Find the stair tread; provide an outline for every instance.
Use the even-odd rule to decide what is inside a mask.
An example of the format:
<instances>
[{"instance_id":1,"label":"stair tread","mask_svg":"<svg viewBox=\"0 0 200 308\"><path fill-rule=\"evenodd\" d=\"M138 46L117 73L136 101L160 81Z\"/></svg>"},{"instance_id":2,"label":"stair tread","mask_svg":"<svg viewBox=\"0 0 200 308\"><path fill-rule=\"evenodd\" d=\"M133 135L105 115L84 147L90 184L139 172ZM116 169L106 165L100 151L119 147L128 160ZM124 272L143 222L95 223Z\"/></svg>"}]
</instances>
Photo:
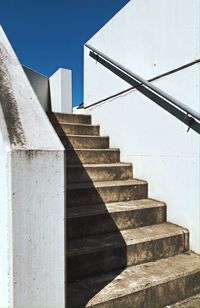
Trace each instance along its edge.
<instances>
[{"instance_id":1,"label":"stair tread","mask_svg":"<svg viewBox=\"0 0 200 308\"><path fill-rule=\"evenodd\" d=\"M52 112L48 112L48 114L50 118L55 124L59 122L60 123L72 123L70 122L76 123L80 123L91 124L91 115L84 114L66 113Z\"/></svg>"},{"instance_id":2,"label":"stair tread","mask_svg":"<svg viewBox=\"0 0 200 308\"><path fill-rule=\"evenodd\" d=\"M103 148L102 149L100 148L96 149L92 148L90 149L80 148L78 149L66 149L66 152L70 151L74 152L75 151L93 151L91 152L105 151L105 152L108 151L120 151L119 148L105 148L107 149Z\"/></svg>"},{"instance_id":3,"label":"stair tread","mask_svg":"<svg viewBox=\"0 0 200 308\"><path fill-rule=\"evenodd\" d=\"M99 205L99 204L95 205L82 207L83 206L69 208L68 211L67 217L70 218L84 217L98 215L96 214L113 213L117 213L129 211L132 211L140 209L144 209L148 208L165 206L166 205L162 202L156 200L150 199L140 199L142 200L127 201L121 202L117 202Z\"/></svg>"},{"instance_id":4,"label":"stair tread","mask_svg":"<svg viewBox=\"0 0 200 308\"><path fill-rule=\"evenodd\" d=\"M119 241L119 231L105 234L98 235L94 235L79 239L73 240L68 242L68 257L70 257L101 251L102 249L105 250L117 247L120 247L125 244L127 246L149 241L154 241L154 240L172 236L181 234L188 233L188 230L179 226L167 222L165 223L153 225L137 228L120 231L121 237L122 235L123 240Z\"/></svg>"},{"instance_id":5,"label":"stair tread","mask_svg":"<svg viewBox=\"0 0 200 308\"><path fill-rule=\"evenodd\" d=\"M77 117L81 117L79 118L83 117L84 119L84 117L89 118L87 117L91 118L91 115L87 114L83 114L71 113L55 112L49 112L49 114L51 114L61 116L59 115L64 116Z\"/></svg>"},{"instance_id":6,"label":"stair tread","mask_svg":"<svg viewBox=\"0 0 200 308\"><path fill-rule=\"evenodd\" d=\"M78 113L73 113L59 112L48 112L56 115L62 115L77 116L86 117L90 116L90 114Z\"/></svg>"},{"instance_id":7,"label":"stair tread","mask_svg":"<svg viewBox=\"0 0 200 308\"><path fill-rule=\"evenodd\" d=\"M73 283L68 286L68 294L70 294L69 300L71 303L71 307L82 307L81 303L85 303L85 307L90 307L94 305L100 304L124 297L152 287L166 283L166 282L175 280L178 278L193 274L200 272L200 256L193 253L184 253L175 256L139 265L128 267L120 273L117 271L97 276ZM91 293L94 296L91 298Z\"/></svg>"},{"instance_id":8,"label":"stair tread","mask_svg":"<svg viewBox=\"0 0 200 308\"><path fill-rule=\"evenodd\" d=\"M69 184L67 188L68 190L71 189L81 189L94 188L92 187L99 188L104 187L121 186L139 185L143 185L148 183L147 182L143 180L133 179L129 180L113 181L96 182L92 183L81 183Z\"/></svg>"},{"instance_id":9,"label":"stair tread","mask_svg":"<svg viewBox=\"0 0 200 308\"><path fill-rule=\"evenodd\" d=\"M95 139L102 138L109 138L109 136L101 136L87 135L79 135L71 134L67 134L67 137L71 137L86 138L97 138Z\"/></svg>"},{"instance_id":10,"label":"stair tread","mask_svg":"<svg viewBox=\"0 0 200 308\"><path fill-rule=\"evenodd\" d=\"M129 167L133 165L131 163L127 163L121 162L120 163L116 163L102 164L76 164L68 165L67 168L95 168L102 167L106 168L117 167L127 167L125 166Z\"/></svg>"},{"instance_id":11,"label":"stair tread","mask_svg":"<svg viewBox=\"0 0 200 308\"><path fill-rule=\"evenodd\" d=\"M99 125L92 124L78 123L70 123L72 122L68 123L64 122L65 123L60 122L57 124L54 125L59 125L63 126L61 125L66 126L64 125L69 126L78 126L83 127L81 126L88 127L99 127Z\"/></svg>"}]
</instances>

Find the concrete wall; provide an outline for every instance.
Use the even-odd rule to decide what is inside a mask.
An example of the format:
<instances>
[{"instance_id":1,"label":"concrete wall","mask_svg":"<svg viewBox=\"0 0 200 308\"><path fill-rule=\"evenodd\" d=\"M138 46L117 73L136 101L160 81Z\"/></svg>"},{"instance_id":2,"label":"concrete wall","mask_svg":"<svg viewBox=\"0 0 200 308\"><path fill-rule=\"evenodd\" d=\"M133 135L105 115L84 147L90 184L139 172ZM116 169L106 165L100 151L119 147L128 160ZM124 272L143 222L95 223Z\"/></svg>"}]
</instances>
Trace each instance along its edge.
<instances>
[{"instance_id":1,"label":"concrete wall","mask_svg":"<svg viewBox=\"0 0 200 308\"><path fill-rule=\"evenodd\" d=\"M72 113L72 71L67 69L61 68L58 70L49 78L23 65L22 66L24 71L39 101L45 112L55 112Z\"/></svg>"},{"instance_id":2,"label":"concrete wall","mask_svg":"<svg viewBox=\"0 0 200 308\"><path fill-rule=\"evenodd\" d=\"M29 68L24 65L22 65L22 66L31 85L39 101L43 108L46 112L51 110L50 90L49 83L49 78L37 72L36 72Z\"/></svg>"},{"instance_id":3,"label":"concrete wall","mask_svg":"<svg viewBox=\"0 0 200 308\"><path fill-rule=\"evenodd\" d=\"M200 58L199 24L200 4L199 0L132 0L113 18L92 38L89 41L93 46L144 78L148 79ZM84 100L85 106L97 101L123 89L127 88L127 84L111 73L103 68L93 61L88 61L88 51L86 48L85 53L84 86ZM99 80L101 80L101 92L99 89Z\"/></svg>"},{"instance_id":4,"label":"concrete wall","mask_svg":"<svg viewBox=\"0 0 200 308\"><path fill-rule=\"evenodd\" d=\"M132 161L134 168L134 177L149 180L149 196L166 202L168 206L168 220L189 228L191 236L191 249L200 252L200 227L199 188L200 184L199 169L200 150L199 145L199 135L193 131L186 133L187 127L174 117L137 91L134 90L119 97L85 111L92 114L94 123L101 124L103 135L108 134L111 138L111 146L120 148L122 161ZM135 0L129 2L114 18L91 39L89 43L106 54L143 77L148 79L171 70L200 58L199 38L199 1L195 0L190 1L184 0ZM89 51L85 47L84 64L84 105L88 106L93 103L130 87L128 84L89 57ZM190 67L156 81L156 85L195 110L199 112L200 84L199 64Z\"/></svg>"},{"instance_id":5,"label":"concrete wall","mask_svg":"<svg viewBox=\"0 0 200 308\"><path fill-rule=\"evenodd\" d=\"M64 149L59 139L49 121L2 29L0 28L0 124L0 166L1 170L0 185L0 245L1 249L0 260L0 307L39 307L65 307L65 208Z\"/></svg>"},{"instance_id":6,"label":"concrete wall","mask_svg":"<svg viewBox=\"0 0 200 308\"><path fill-rule=\"evenodd\" d=\"M49 79L50 87L51 104L51 108L52 112L65 113L72 113L72 71L67 69L61 68L55 72Z\"/></svg>"},{"instance_id":7,"label":"concrete wall","mask_svg":"<svg viewBox=\"0 0 200 308\"><path fill-rule=\"evenodd\" d=\"M0 301L0 307L8 307L9 303L9 295L10 291L8 287L9 285L9 275L10 273L9 266L12 260L11 239L12 239L11 234L11 218L8 214L10 206L9 194L8 192L10 188L9 183L9 168L8 170L9 162L9 141L6 130L5 122L4 122L2 109L0 104L0 168L1 172L0 183L0 214L1 212L0 219L0 244L1 248L0 259L0 294L1 292Z\"/></svg>"}]
</instances>

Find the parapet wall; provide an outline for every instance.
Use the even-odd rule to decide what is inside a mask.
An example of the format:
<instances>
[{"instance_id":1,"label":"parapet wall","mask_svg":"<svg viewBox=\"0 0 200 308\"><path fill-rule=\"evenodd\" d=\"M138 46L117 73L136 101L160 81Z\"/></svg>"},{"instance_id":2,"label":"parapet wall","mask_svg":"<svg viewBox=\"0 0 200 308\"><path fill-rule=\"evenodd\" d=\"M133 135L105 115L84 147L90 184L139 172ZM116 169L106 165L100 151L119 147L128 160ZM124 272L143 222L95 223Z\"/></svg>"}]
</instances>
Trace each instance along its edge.
<instances>
[{"instance_id":1,"label":"parapet wall","mask_svg":"<svg viewBox=\"0 0 200 308\"><path fill-rule=\"evenodd\" d=\"M2 28L0 28L0 156L0 167L1 171L0 184L0 244L1 248L0 261L0 307L65 307L65 244L64 239L65 217L64 174L64 149L58 137L50 123L23 70Z\"/></svg>"}]
</instances>

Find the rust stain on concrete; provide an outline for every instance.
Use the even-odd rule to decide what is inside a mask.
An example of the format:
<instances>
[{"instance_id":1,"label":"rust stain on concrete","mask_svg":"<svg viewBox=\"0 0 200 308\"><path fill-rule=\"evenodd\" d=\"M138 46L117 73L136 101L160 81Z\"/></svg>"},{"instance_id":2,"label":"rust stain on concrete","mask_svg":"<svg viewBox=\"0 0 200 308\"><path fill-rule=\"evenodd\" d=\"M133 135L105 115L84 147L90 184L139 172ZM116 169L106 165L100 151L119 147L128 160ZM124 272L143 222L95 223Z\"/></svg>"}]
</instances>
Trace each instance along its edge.
<instances>
[{"instance_id":1,"label":"rust stain on concrete","mask_svg":"<svg viewBox=\"0 0 200 308\"><path fill-rule=\"evenodd\" d=\"M1 104L5 119L9 137L10 141L12 145L19 145L24 146L26 142L25 138L24 133L20 119L19 114L17 103L13 94L12 86L11 83L9 73L6 66L6 62L9 63L9 57L5 49L1 44L0 47L0 104Z\"/></svg>"}]
</instances>

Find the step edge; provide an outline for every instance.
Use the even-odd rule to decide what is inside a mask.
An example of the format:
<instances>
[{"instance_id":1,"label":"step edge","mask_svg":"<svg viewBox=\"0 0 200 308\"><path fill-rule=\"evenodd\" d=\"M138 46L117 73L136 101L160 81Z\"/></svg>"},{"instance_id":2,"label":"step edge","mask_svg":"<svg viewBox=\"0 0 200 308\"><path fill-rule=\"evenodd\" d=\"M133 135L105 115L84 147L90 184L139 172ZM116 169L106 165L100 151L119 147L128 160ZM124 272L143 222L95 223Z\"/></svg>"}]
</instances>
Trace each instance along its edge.
<instances>
[{"instance_id":1,"label":"step edge","mask_svg":"<svg viewBox=\"0 0 200 308\"><path fill-rule=\"evenodd\" d=\"M80 148L76 149L76 148L74 149L66 149L66 151L73 151L71 152L80 151L94 151L92 152L99 151L110 151L108 152L113 151L120 152L120 149L118 148L101 148L103 149L99 148L97 149L93 148L89 149L84 148L80 149L82 148L78 149Z\"/></svg>"},{"instance_id":2,"label":"step edge","mask_svg":"<svg viewBox=\"0 0 200 308\"><path fill-rule=\"evenodd\" d=\"M136 245L143 243L149 242L153 242L158 240L170 238L177 236L183 236L183 234L188 234L189 236L189 232L187 229L180 227L180 229L166 233L159 234L151 236L148 238L140 239L136 242L132 243L134 242L129 241L128 244L124 239L127 248ZM78 253L68 253L70 252L70 248L68 248L68 251L67 258L72 258L76 256L79 256L88 255L92 253L97 253L103 251L109 251L107 250L123 247L122 243L115 245L111 243L111 245L110 246L102 247L97 247L86 252L79 250ZM166 222L166 223L147 226L131 229L129 229L130 233L132 230L133 232L137 229L147 228L155 226L171 224L171 223ZM98 238L99 235L94 235L90 236L81 238L82 239L93 238ZM67 243L73 242L80 241L80 239L72 239ZM123 231L119 232L120 231L116 232L111 232L108 234L113 233L120 233L123 239L122 235ZM100 236L105 236L101 234Z\"/></svg>"},{"instance_id":3,"label":"step edge","mask_svg":"<svg viewBox=\"0 0 200 308\"><path fill-rule=\"evenodd\" d=\"M75 183L71 184L71 183L68 185L67 190L87 189L94 188L103 188L114 187L119 186L117 187L126 186L131 186L144 185L148 185L148 182L144 180L141 180L133 178L134 179L129 180L123 180L119 181L117 180L115 181L95 182L91 184L92 183ZM103 183L99 186L97 186L101 183ZM135 182L131 183L132 180ZM111 183L108 185L106 184ZM130 183L128 183L129 181Z\"/></svg>"},{"instance_id":4,"label":"step edge","mask_svg":"<svg viewBox=\"0 0 200 308\"><path fill-rule=\"evenodd\" d=\"M113 297L107 300L101 301L103 302L98 301L95 305L106 303L108 303L118 298L120 298L128 296L137 292L164 284L171 281L175 281L178 278L183 278L200 272L200 268L195 267L197 268L189 270L191 269L186 268L186 270L179 270L178 273L173 273L168 274L168 277L165 277L158 280L152 280L152 275L149 275L149 282L145 286L140 283L140 285L136 287L138 288L132 289L124 288L125 291L124 294L115 298ZM125 272L132 269L149 267L154 266L152 267L157 268L162 262L161 266L165 267L165 264L167 264L167 262L172 261L173 264L177 263L177 258L180 257L180 258L186 254L187 253L181 253L181 254L173 256L167 258L136 265L133 265L128 268L127 268L122 272ZM121 273L115 276L116 271L112 271L112 272L102 275L96 275L92 277L77 280L76 282L71 282L68 287L76 285L78 286L81 284L87 285L87 282L94 281L94 279L99 277L106 276L110 276L112 273L114 278L113 281L118 277ZM188 258L192 257L197 254L190 252ZM86 307L91 307L87 305ZM200 263L200 258L199 261ZM173 261L175 260L176 262Z\"/></svg>"},{"instance_id":5,"label":"step edge","mask_svg":"<svg viewBox=\"0 0 200 308\"><path fill-rule=\"evenodd\" d=\"M48 112L48 114L50 114L57 115L55 114L62 115L67 115L74 116L78 116L83 117L81 116L86 117L91 117L91 115L89 114L85 114L71 113L56 112Z\"/></svg>"},{"instance_id":6,"label":"step edge","mask_svg":"<svg viewBox=\"0 0 200 308\"><path fill-rule=\"evenodd\" d=\"M78 135L69 134L61 136L63 137L67 136L65 137L71 137L86 138L96 138L96 139L100 138L104 139L102 138L107 139L109 139L109 136L102 136L88 135Z\"/></svg>"},{"instance_id":7,"label":"step edge","mask_svg":"<svg viewBox=\"0 0 200 308\"><path fill-rule=\"evenodd\" d=\"M102 164L101 163L99 164L73 164L67 165L67 169L69 168L70 170L70 168L74 169L78 168L76 169L87 168L110 168L131 167L133 166L132 163L126 163L120 162L122 163L110 163L104 164L106 163Z\"/></svg>"},{"instance_id":8,"label":"step edge","mask_svg":"<svg viewBox=\"0 0 200 308\"><path fill-rule=\"evenodd\" d=\"M137 207L130 209L132 208L126 209L127 208L118 211L114 211L106 212L102 210L102 213L100 210L98 213L94 213L92 210L94 210L92 205L90 206L85 206L84 209L87 207L87 210L91 209L91 215L89 212L88 214L89 210L87 213L86 215L83 214L79 216L77 215L76 217L68 216L70 215L69 213L74 211L79 211L83 212L83 206L72 207L68 209L68 215L67 219L74 219L83 217L87 217L100 215L111 214L115 213L118 214L133 211L133 212L135 211L147 209L162 208L166 208L166 204L163 202L157 201L153 201L155 202L154 204L150 205L147 204L143 207L142 208L139 204ZM113 202L113 203L102 204L102 206L106 207L106 208L113 204L117 204L117 202ZM123 207L122 203L126 204L126 201L122 202L119 202ZM140 199L143 200L152 200L147 198L148 199ZM157 202L157 205L156 203ZM101 207L101 204L100 205ZM130 206L131 208L131 205Z\"/></svg>"},{"instance_id":9,"label":"step edge","mask_svg":"<svg viewBox=\"0 0 200 308\"><path fill-rule=\"evenodd\" d=\"M54 125L57 126L55 125L60 126L60 125L62 126L66 125L71 126L76 126L80 127L85 126L83 127L94 128L92 127L96 128L100 128L100 125L87 124L83 123L71 123L73 122L66 123L62 123L60 122Z\"/></svg>"}]
</instances>

